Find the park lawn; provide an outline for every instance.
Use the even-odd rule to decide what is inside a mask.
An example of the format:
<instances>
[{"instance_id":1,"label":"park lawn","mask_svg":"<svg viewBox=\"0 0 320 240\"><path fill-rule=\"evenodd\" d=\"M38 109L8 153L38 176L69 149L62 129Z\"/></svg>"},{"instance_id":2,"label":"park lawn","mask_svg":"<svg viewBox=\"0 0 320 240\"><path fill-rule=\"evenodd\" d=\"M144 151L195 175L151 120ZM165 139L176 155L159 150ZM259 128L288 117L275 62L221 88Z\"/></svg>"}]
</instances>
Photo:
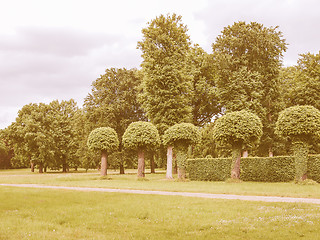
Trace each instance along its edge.
<instances>
[{"instance_id":1,"label":"park lawn","mask_svg":"<svg viewBox=\"0 0 320 240\"><path fill-rule=\"evenodd\" d=\"M270 239L319 239L320 217L320 206L311 204L293 203L269 203L232 200L218 200L173 196L164 196L85 192L61 190L16 188L0 186L0 240L23 239L137 239Z\"/></svg>"},{"instance_id":2,"label":"park lawn","mask_svg":"<svg viewBox=\"0 0 320 240\"><path fill-rule=\"evenodd\" d=\"M234 183L220 182L214 182L192 181L180 182L176 180L166 180L164 171L158 170L158 174L146 174L146 180L142 181L137 181L136 170L127 170L128 174L121 175L116 171L112 170L108 170L108 178L102 179L96 170L92 170L87 173L83 170L76 173L69 173L53 172L41 174L37 173L31 173L29 169L21 169L17 170L0 170L0 183L24 183L63 186L92 187L113 188L131 189L152 190L188 192L215 193L227 194L250 195L273 196L320 198L320 184L314 185L301 185L293 183L271 183L249 182Z\"/></svg>"}]
</instances>

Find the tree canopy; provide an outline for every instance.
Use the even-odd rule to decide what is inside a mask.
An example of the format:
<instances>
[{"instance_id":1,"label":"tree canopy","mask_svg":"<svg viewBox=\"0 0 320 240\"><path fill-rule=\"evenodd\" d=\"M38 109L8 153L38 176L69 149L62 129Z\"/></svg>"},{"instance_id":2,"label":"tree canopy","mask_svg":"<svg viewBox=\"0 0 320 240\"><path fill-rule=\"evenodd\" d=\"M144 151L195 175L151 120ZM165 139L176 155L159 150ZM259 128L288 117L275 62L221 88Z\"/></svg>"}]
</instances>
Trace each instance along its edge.
<instances>
[{"instance_id":1,"label":"tree canopy","mask_svg":"<svg viewBox=\"0 0 320 240\"><path fill-rule=\"evenodd\" d=\"M87 143L89 148L90 149L96 151L105 151L109 154L117 150L119 146L119 142L117 134L115 130L109 127L101 127L93 130L89 135Z\"/></svg>"}]
</instances>

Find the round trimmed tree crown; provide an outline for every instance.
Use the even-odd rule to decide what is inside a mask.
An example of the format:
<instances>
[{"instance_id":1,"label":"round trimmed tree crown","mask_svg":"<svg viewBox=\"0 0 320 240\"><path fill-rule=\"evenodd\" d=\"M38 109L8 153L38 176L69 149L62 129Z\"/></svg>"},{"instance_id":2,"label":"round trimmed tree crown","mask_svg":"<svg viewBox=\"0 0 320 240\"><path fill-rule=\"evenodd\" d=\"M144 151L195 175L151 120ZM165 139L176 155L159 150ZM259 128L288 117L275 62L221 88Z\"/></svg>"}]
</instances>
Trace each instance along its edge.
<instances>
[{"instance_id":1,"label":"round trimmed tree crown","mask_svg":"<svg viewBox=\"0 0 320 240\"><path fill-rule=\"evenodd\" d=\"M250 144L258 143L262 135L262 122L258 116L246 110L238 111L228 113L216 120L215 124L213 128L213 136L217 144L224 146L230 144L231 146L235 146L245 145L250 146Z\"/></svg>"},{"instance_id":2,"label":"round trimmed tree crown","mask_svg":"<svg viewBox=\"0 0 320 240\"><path fill-rule=\"evenodd\" d=\"M133 150L140 149L149 149L158 148L160 144L160 139L159 134L157 129L152 123L148 122L138 121L139 122L134 122L129 125L124 134L122 138L122 141L124 148Z\"/></svg>"},{"instance_id":3,"label":"round trimmed tree crown","mask_svg":"<svg viewBox=\"0 0 320 240\"><path fill-rule=\"evenodd\" d=\"M163 136L163 141L164 145L183 145L187 147L187 146L198 143L199 142L201 137L200 132L200 131L197 127L190 123L180 123L172 126L166 130Z\"/></svg>"},{"instance_id":4,"label":"round trimmed tree crown","mask_svg":"<svg viewBox=\"0 0 320 240\"><path fill-rule=\"evenodd\" d=\"M313 106L305 105L301 106L294 106L283 110L279 115L278 119L276 123L275 131L278 135L291 138L292 139L303 138L307 140L311 138L309 137L320 139L320 111Z\"/></svg>"},{"instance_id":5,"label":"round trimmed tree crown","mask_svg":"<svg viewBox=\"0 0 320 240\"><path fill-rule=\"evenodd\" d=\"M109 153L111 153L117 150L119 146L119 141L118 136L116 132L113 128L107 127L101 127L93 130L89 135L87 143L89 149L97 151L106 151Z\"/></svg>"}]
</instances>

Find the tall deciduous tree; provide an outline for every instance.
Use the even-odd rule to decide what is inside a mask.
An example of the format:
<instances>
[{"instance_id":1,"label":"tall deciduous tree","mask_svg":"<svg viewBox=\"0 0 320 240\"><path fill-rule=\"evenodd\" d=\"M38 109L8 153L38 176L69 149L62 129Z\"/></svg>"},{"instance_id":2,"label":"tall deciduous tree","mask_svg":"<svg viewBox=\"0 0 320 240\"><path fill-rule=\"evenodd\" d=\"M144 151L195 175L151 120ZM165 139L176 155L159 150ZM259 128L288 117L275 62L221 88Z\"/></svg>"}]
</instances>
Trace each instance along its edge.
<instances>
[{"instance_id":1,"label":"tall deciduous tree","mask_svg":"<svg viewBox=\"0 0 320 240\"><path fill-rule=\"evenodd\" d=\"M112 69L106 69L105 74L92 83L92 92L86 97L84 105L84 112L91 126L90 128L107 126L113 128L117 133L120 140L129 124L136 121L145 120L144 112L142 110L137 100L138 91L139 91L138 87L141 82L137 70L133 69L131 70L110 68ZM124 163L120 162L120 172L124 174L123 164ZM122 144L121 141L119 151L122 152Z\"/></svg>"},{"instance_id":2,"label":"tall deciduous tree","mask_svg":"<svg viewBox=\"0 0 320 240\"><path fill-rule=\"evenodd\" d=\"M206 124L211 122L212 118L220 113L221 111L220 103L218 101L215 82L216 76L212 62L212 56L205 52L202 48L197 45L191 46L190 52L188 56L190 59L190 66L193 71L189 71L191 75L193 72L192 84L192 96L191 100L192 114L192 121L194 125L199 126L203 126Z\"/></svg>"},{"instance_id":3,"label":"tall deciduous tree","mask_svg":"<svg viewBox=\"0 0 320 240\"><path fill-rule=\"evenodd\" d=\"M138 42L138 48L141 49L143 61L141 65L143 75L141 100L143 109L146 111L147 116L156 126L162 135L167 128L179 122L187 122L191 121L192 115L191 101L192 79L192 74L189 70L190 66L190 58L187 57L189 53L191 44L187 31L187 27L181 22L181 17L175 14L166 16L161 15L148 23L148 27L142 30L143 37L142 41Z\"/></svg>"},{"instance_id":4,"label":"tall deciduous tree","mask_svg":"<svg viewBox=\"0 0 320 240\"><path fill-rule=\"evenodd\" d=\"M225 27L221 34L217 37L216 41L213 45L213 52L214 60L218 77L216 82L218 95L223 106L228 111L238 111L244 109L249 109L258 115L262 120L264 128L264 135L262 140L268 147L270 156L272 154L272 143L274 136L273 130L274 126L274 122L279 111L278 107L279 89L279 80L278 76L282 61L283 52L286 51L286 44L281 32L278 31L278 27L265 27L261 24L254 22L248 24L244 22L236 22L231 26Z\"/></svg>"},{"instance_id":5,"label":"tall deciduous tree","mask_svg":"<svg viewBox=\"0 0 320 240\"><path fill-rule=\"evenodd\" d=\"M290 76L289 82L290 84L287 89L289 93L289 101L287 101L288 105L286 106L303 105L310 105L320 110L320 94L319 96L320 88L320 52L317 54L313 54L309 53L305 54L301 54L294 72L295 74Z\"/></svg>"}]
</instances>

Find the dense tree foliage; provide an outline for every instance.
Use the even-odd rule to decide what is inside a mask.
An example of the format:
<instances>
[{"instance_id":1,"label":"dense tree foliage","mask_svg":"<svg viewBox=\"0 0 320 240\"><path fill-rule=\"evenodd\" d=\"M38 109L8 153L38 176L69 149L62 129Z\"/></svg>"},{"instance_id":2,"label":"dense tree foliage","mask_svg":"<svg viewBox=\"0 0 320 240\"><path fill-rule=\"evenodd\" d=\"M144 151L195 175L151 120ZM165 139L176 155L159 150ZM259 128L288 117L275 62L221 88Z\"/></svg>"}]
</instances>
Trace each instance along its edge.
<instances>
[{"instance_id":1,"label":"dense tree foliage","mask_svg":"<svg viewBox=\"0 0 320 240\"><path fill-rule=\"evenodd\" d=\"M226 146L230 146L232 150L232 158L233 160L231 172L231 178L239 178L240 174L240 167L241 151L250 147L258 143L262 135L262 124L260 118L256 115L252 113L245 110L228 113L217 120L216 121L213 130L213 136L216 141L218 145Z\"/></svg>"},{"instance_id":2,"label":"dense tree foliage","mask_svg":"<svg viewBox=\"0 0 320 240\"><path fill-rule=\"evenodd\" d=\"M123 147L129 150L134 150L138 152L138 177L144 177L145 162L144 159L146 151L153 151L159 147L160 143L160 139L158 131L156 127L150 122L146 122L138 121L139 122L134 122L129 125L124 134L122 138Z\"/></svg>"},{"instance_id":3,"label":"dense tree foliage","mask_svg":"<svg viewBox=\"0 0 320 240\"><path fill-rule=\"evenodd\" d=\"M188 148L188 146L197 144L200 140L200 132L197 127L190 123L180 123L173 126L166 130L163 136L163 141L164 145L168 146L174 146L176 153L177 157L178 175L178 179L185 179L185 173ZM171 166L167 166L167 169L172 169L172 162Z\"/></svg>"},{"instance_id":4,"label":"dense tree foliage","mask_svg":"<svg viewBox=\"0 0 320 240\"><path fill-rule=\"evenodd\" d=\"M306 106L294 106L286 109L281 112L278 119L276 123L276 133L281 136L289 138L292 143L295 156L296 166L296 180L305 180L307 176L307 163L309 148L311 143L320 141L320 111L312 106L304 105Z\"/></svg>"},{"instance_id":5,"label":"dense tree foliage","mask_svg":"<svg viewBox=\"0 0 320 240\"><path fill-rule=\"evenodd\" d=\"M119 144L119 142L117 134L115 130L109 127L101 127L93 130L89 135L87 143L88 144L88 148L94 151L100 151L101 153L101 175L103 176L107 175L107 160L108 154L110 154L118 150Z\"/></svg>"},{"instance_id":6,"label":"dense tree foliage","mask_svg":"<svg viewBox=\"0 0 320 240\"><path fill-rule=\"evenodd\" d=\"M270 154L272 154L272 143L274 138L273 129L273 125L279 111L277 102L279 98L279 78L277 77L281 66L283 53L286 49L286 44L281 32L276 29L279 27L265 27L261 24L254 22L248 24L244 22L236 22L231 26L225 27L221 34L217 38L213 46L214 65L215 64L218 77L216 81L217 89L217 93L223 106L228 111L239 111L243 109L251 110L261 118L264 128L263 145L268 147Z\"/></svg>"},{"instance_id":7,"label":"dense tree foliage","mask_svg":"<svg viewBox=\"0 0 320 240\"><path fill-rule=\"evenodd\" d=\"M169 127L177 123L182 122L191 121L191 82L192 76L189 70L190 66L188 57L187 57L191 44L187 31L187 27L181 23L181 17L174 14L172 16L168 15L166 16L162 15L149 22L147 27L142 30L143 36L143 40L138 43L138 48L141 49L143 61L141 65L143 76L142 87L143 91L141 97L142 106L146 112L147 116L158 129L161 134Z\"/></svg>"}]
</instances>

